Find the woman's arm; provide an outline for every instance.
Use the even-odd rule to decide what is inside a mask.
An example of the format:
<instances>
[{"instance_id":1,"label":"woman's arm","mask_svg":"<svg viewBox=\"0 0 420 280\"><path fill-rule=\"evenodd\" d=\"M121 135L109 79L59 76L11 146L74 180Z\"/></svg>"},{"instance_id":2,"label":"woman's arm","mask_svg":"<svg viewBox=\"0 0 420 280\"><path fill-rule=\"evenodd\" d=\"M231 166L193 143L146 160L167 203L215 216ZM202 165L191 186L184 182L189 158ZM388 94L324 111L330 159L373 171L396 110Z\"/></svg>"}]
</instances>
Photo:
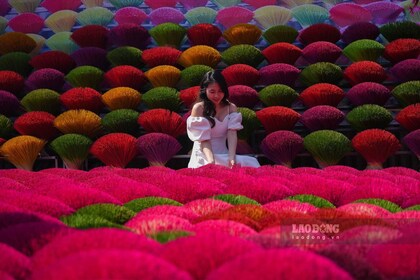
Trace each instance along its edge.
<instances>
[{"instance_id":1,"label":"woman's arm","mask_svg":"<svg viewBox=\"0 0 420 280\"><path fill-rule=\"evenodd\" d=\"M236 151L238 138L237 137L237 131L235 130L229 129L227 133L228 149L228 166L231 167L236 164ZM232 103L230 103L230 107L229 109L230 113L235 112L237 112L237 107Z\"/></svg>"},{"instance_id":2,"label":"woman's arm","mask_svg":"<svg viewBox=\"0 0 420 280\"><path fill-rule=\"evenodd\" d=\"M208 162L208 163L213 164L215 163L214 156L213 154L211 145L210 140L204 140L206 141L201 141L201 147L202 151L206 158ZM197 103L193 106L191 116L196 117L203 117L203 113L204 107L202 103L200 102L201 103Z\"/></svg>"}]
</instances>

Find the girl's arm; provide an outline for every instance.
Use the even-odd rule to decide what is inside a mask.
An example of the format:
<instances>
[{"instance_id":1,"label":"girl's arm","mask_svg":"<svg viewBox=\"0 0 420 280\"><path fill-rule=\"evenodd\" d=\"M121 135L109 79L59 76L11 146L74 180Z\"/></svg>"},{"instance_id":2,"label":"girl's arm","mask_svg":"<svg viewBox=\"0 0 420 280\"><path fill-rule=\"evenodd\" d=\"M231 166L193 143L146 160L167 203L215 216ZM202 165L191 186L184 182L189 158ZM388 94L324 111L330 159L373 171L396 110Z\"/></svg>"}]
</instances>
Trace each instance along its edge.
<instances>
[{"instance_id":1,"label":"girl's arm","mask_svg":"<svg viewBox=\"0 0 420 280\"><path fill-rule=\"evenodd\" d=\"M213 154L211 145L210 140L204 140L206 141L201 141L201 148L208 162L208 163L213 164L215 163L214 156ZM202 103L196 103L193 107L192 109L191 116L196 117L203 117L203 112L204 108Z\"/></svg>"},{"instance_id":2,"label":"girl's arm","mask_svg":"<svg viewBox=\"0 0 420 280\"><path fill-rule=\"evenodd\" d=\"M237 137L237 131L235 130L229 129L227 133L228 149L228 166L231 167L236 164L236 151L238 138ZM230 105L229 112L237 112L237 108L232 102Z\"/></svg>"}]
</instances>

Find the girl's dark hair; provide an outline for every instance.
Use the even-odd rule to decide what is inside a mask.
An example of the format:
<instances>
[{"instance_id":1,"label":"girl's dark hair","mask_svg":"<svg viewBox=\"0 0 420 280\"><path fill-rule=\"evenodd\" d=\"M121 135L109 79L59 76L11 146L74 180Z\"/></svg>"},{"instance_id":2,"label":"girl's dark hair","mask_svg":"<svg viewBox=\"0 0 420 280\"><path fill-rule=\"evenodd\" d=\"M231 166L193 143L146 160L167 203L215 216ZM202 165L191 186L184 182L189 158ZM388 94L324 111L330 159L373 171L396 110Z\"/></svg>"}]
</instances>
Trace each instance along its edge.
<instances>
[{"instance_id":1,"label":"girl's dark hair","mask_svg":"<svg viewBox=\"0 0 420 280\"><path fill-rule=\"evenodd\" d=\"M213 104L207 97L206 90L209 84L213 83L217 83L224 94L223 98L221 102L226 105L230 105L228 100L229 96L228 87L224 77L221 73L221 71L215 70L206 73L203 78L200 84L200 90L197 102L203 101L204 105L203 116L209 120L212 128L215 124L214 115L215 117L215 108Z\"/></svg>"}]
</instances>

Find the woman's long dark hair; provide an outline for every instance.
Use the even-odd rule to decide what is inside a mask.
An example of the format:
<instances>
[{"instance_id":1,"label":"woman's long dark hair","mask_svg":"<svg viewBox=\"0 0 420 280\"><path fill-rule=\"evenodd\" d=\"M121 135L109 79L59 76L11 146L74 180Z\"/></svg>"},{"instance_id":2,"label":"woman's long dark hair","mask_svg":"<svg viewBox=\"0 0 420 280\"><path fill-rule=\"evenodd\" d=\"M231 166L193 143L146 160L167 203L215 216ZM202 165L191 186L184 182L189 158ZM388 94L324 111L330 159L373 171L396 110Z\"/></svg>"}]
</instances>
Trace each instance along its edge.
<instances>
[{"instance_id":1,"label":"woman's long dark hair","mask_svg":"<svg viewBox=\"0 0 420 280\"><path fill-rule=\"evenodd\" d=\"M206 73L203 78L200 84L200 90L197 102L203 101L204 105L203 116L209 120L212 128L215 124L215 119L214 121L215 113L215 108L213 103L207 98L206 90L209 84L213 83L217 83L224 94L223 98L221 102L226 105L229 105L228 97L229 97L228 87L224 77L219 70L214 70Z\"/></svg>"}]
</instances>

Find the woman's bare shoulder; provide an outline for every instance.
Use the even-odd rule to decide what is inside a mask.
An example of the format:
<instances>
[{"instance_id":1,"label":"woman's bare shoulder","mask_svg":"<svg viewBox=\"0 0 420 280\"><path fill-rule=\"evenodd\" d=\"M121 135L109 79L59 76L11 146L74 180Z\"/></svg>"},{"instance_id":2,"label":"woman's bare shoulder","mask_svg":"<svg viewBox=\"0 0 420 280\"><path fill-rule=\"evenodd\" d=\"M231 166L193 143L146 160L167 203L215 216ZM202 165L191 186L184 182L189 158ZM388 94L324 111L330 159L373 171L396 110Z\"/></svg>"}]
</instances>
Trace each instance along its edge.
<instances>
[{"instance_id":1,"label":"woman's bare shoulder","mask_svg":"<svg viewBox=\"0 0 420 280\"><path fill-rule=\"evenodd\" d=\"M233 103L229 103L229 111L230 113L235 112L237 112L237 106Z\"/></svg>"},{"instance_id":2,"label":"woman's bare shoulder","mask_svg":"<svg viewBox=\"0 0 420 280\"><path fill-rule=\"evenodd\" d=\"M198 117L199 117L203 116L204 108L204 102L199 102L194 104L192 109L191 116Z\"/></svg>"}]
</instances>

